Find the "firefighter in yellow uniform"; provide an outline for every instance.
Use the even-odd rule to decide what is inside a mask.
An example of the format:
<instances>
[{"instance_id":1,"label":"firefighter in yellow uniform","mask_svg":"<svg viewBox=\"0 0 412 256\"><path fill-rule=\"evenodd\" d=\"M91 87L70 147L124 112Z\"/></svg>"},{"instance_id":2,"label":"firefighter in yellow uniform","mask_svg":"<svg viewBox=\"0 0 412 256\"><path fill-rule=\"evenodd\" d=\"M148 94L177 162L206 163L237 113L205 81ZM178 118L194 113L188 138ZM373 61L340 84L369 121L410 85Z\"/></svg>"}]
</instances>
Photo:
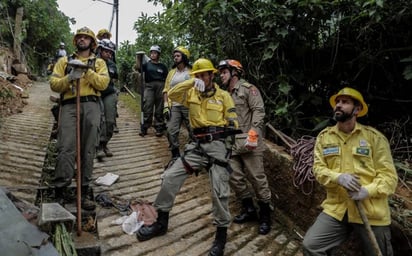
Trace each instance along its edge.
<instances>
[{"instance_id":1,"label":"firefighter in yellow uniform","mask_svg":"<svg viewBox=\"0 0 412 256\"><path fill-rule=\"evenodd\" d=\"M50 87L55 92L60 93L61 97L61 115L59 120L58 141L57 147L58 153L56 164L54 181L56 202L64 203L64 190L70 185L75 174L76 142L76 119L78 114L80 114L81 151L81 174L82 208L86 210L92 210L96 207L93 202L87 198L89 186L92 179L93 163L94 157L98 143L100 128L100 117L101 113L98 101L102 91L106 89L110 80L106 64L103 59L97 58L93 52L97 46L97 41L93 31L86 27L78 29L73 39L73 43L77 50L73 55L60 58L56 64L50 79ZM77 113L76 106L76 96L78 92L80 95L80 113ZM80 91L76 92L76 84L78 80Z\"/></svg>"},{"instance_id":2,"label":"firefighter in yellow uniform","mask_svg":"<svg viewBox=\"0 0 412 256\"><path fill-rule=\"evenodd\" d=\"M221 89L213 81L214 75L217 71L209 59L200 58L193 64L192 74L196 77L184 81L174 86L168 93L170 100L180 103L189 108L189 118L195 141L186 145L183 155L174 162L164 173L162 185L154 204L158 212L158 219L153 225L143 227L138 231L137 236L140 241L148 240L156 236L164 235L167 231L168 227L169 212L172 208L176 196L187 177L192 174L197 173L202 169L207 169L210 180L214 219L217 229L215 240L209 254L213 256L223 255L227 234L227 228L231 222L231 218L228 205L230 192L229 180L230 176L230 167L228 163L229 154L232 145L230 141L235 130L238 126L234 103L229 93Z\"/></svg>"},{"instance_id":3,"label":"firefighter in yellow uniform","mask_svg":"<svg viewBox=\"0 0 412 256\"><path fill-rule=\"evenodd\" d=\"M380 249L382 255L389 256L393 255L390 228L391 219L388 196L394 193L397 183L397 175L388 142L384 135L372 127L363 125L357 122L357 117L361 117L367 114L368 108L361 94L356 89L345 87L329 99L334 112L334 118L338 123L334 126L325 128L317 137L314 152L314 161L313 172L318 182L325 187L327 195L322 204L323 210L305 236L303 243L304 255L331 255L334 249L347 239L351 231L357 232L361 240L364 255L375 255L374 250L357 208L355 201L359 201L365 212Z\"/></svg>"}]
</instances>

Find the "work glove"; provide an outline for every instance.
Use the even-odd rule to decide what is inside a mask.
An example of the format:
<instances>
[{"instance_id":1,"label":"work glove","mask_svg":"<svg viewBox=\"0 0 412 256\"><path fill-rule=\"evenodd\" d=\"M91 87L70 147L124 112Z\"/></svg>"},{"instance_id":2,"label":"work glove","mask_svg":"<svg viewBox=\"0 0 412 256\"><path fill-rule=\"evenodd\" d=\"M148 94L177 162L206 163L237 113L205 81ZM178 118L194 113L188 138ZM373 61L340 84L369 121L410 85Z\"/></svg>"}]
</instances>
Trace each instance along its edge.
<instances>
[{"instance_id":1,"label":"work glove","mask_svg":"<svg viewBox=\"0 0 412 256\"><path fill-rule=\"evenodd\" d=\"M368 191L363 187L362 187L358 190L360 191L349 191L348 193L351 199L356 200L360 200L358 201L366 199L369 195Z\"/></svg>"},{"instance_id":2,"label":"work glove","mask_svg":"<svg viewBox=\"0 0 412 256\"><path fill-rule=\"evenodd\" d=\"M196 78L195 79L194 86L196 90L198 90L200 92L204 92L205 90L205 85L203 80Z\"/></svg>"},{"instance_id":3,"label":"work glove","mask_svg":"<svg viewBox=\"0 0 412 256\"><path fill-rule=\"evenodd\" d=\"M163 116L166 121L169 121L171 117L171 110L169 106L167 105L169 104L164 104L163 112Z\"/></svg>"},{"instance_id":4,"label":"work glove","mask_svg":"<svg viewBox=\"0 0 412 256\"><path fill-rule=\"evenodd\" d=\"M248 131L248 135L245 142L245 147L250 150L252 150L256 149L258 141L258 133L253 129L251 129Z\"/></svg>"},{"instance_id":5,"label":"work glove","mask_svg":"<svg viewBox=\"0 0 412 256\"><path fill-rule=\"evenodd\" d=\"M339 184L349 191L351 191L355 192L360 190L361 189L361 185L357 176L350 174L344 173L340 175L339 174L338 180L337 180Z\"/></svg>"},{"instance_id":6,"label":"work glove","mask_svg":"<svg viewBox=\"0 0 412 256\"><path fill-rule=\"evenodd\" d=\"M77 59L74 59L70 61L69 60L68 65L71 66L71 70L68 76L69 81L80 79L85 71L87 71L88 67L81 61Z\"/></svg>"}]
</instances>

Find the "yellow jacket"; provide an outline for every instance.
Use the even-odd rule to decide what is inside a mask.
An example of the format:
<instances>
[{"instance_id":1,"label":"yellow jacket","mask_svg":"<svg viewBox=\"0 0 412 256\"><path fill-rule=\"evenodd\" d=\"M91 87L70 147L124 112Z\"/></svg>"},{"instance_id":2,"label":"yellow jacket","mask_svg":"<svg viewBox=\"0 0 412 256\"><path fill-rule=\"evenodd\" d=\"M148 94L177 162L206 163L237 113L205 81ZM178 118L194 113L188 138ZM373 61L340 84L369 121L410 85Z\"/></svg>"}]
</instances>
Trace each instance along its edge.
<instances>
[{"instance_id":1,"label":"yellow jacket","mask_svg":"<svg viewBox=\"0 0 412 256\"><path fill-rule=\"evenodd\" d=\"M81 58L78 56L75 57L87 65L88 59L96 58L95 67L95 71L89 69L83 76L80 80L80 96L89 96L91 95L100 96L100 92L106 89L110 80L106 64L104 60L98 57L97 59L93 53L89 58ZM54 68L53 73L50 78L50 86L52 90L59 93L64 95L62 100L65 100L76 97L75 86L76 86L75 81L68 81L68 74L64 74L66 69L68 60L67 56L59 59Z\"/></svg>"},{"instance_id":2,"label":"yellow jacket","mask_svg":"<svg viewBox=\"0 0 412 256\"><path fill-rule=\"evenodd\" d=\"M212 126L216 126L223 127L228 126L229 122L232 121L237 129L238 126L237 116L236 114L234 102L228 92L220 89L218 85L214 84L216 91L212 96L202 96L200 92L194 88L194 78L191 78L174 86L168 93L168 97L173 101L180 103L189 108L189 119L192 128L198 128Z\"/></svg>"},{"instance_id":3,"label":"yellow jacket","mask_svg":"<svg viewBox=\"0 0 412 256\"><path fill-rule=\"evenodd\" d=\"M388 141L381 133L374 128L357 123L352 133L347 135L338 130L337 126L329 127L320 132L317 137L314 152L314 162L313 171L317 181L326 188L327 195L326 199L322 202L323 211L327 214L339 220L342 220L346 211L348 212L348 220L352 223L363 223L357 210L355 203L348 195L347 191L337 183L338 176L342 173L349 173L359 175L361 185L369 192L369 197L362 201L367 216L371 225L382 226L389 225L391 221L390 210L388 203L388 196L394 193L397 183L397 173L394 166Z\"/></svg>"}]
</instances>

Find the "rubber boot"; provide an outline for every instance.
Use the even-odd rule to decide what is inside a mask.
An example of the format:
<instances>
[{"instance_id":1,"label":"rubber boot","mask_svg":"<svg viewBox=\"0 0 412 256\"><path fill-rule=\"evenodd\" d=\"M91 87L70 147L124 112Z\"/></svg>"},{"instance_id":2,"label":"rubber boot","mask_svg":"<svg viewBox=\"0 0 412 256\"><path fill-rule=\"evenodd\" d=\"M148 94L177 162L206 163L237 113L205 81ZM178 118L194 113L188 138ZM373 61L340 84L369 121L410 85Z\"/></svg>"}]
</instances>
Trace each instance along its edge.
<instances>
[{"instance_id":1,"label":"rubber boot","mask_svg":"<svg viewBox=\"0 0 412 256\"><path fill-rule=\"evenodd\" d=\"M164 130L163 126L160 125L155 127L156 133L155 131L155 136L159 137L163 136L164 132Z\"/></svg>"},{"instance_id":2,"label":"rubber boot","mask_svg":"<svg viewBox=\"0 0 412 256\"><path fill-rule=\"evenodd\" d=\"M116 122L115 123L113 129L113 133L119 133L119 129Z\"/></svg>"},{"instance_id":3,"label":"rubber boot","mask_svg":"<svg viewBox=\"0 0 412 256\"><path fill-rule=\"evenodd\" d=\"M64 204L64 192L65 188L63 187L55 187L54 191L55 195L55 202L59 203L62 207Z\"/></svg>"},{"instance_id":4,"label":"rubber boot","mask_svg":"<svg viewBox=\"0 0 412 256\"><path fill-rule=\"evenodd\" d=\"M140 132L139 133L140 136L145 137L143 136L147 135L147 130L149 129L142 127Z\"/></svg>"},{"instance_id":5,"label":"rubber boot","mask_svg":"<svg viewBox=\"0 0 412 256\"><path fill-rule=\"evenodd\" d=\"M94 201L90 200L89 195L89 187L87 186L82 186L81 191L81 208L84 210L91 211L95 209L96 207L96 205Z\"/></svg>"},{"instance_id":6,"label":"rubber boot","mask_svg":"<svg viewBox=\"0 0 412 256\"><path fill-rule=\"evenodd\" d=\"M271 229L271 218L270 213L271 211L269 203L267 203L259 202L260 211L259 214L259 234L265 235L269 233Z\"/></svg>"},{"instance_id":7,"label":"rubber boot","mask_svg":"<svg viewBox=\"0 0 412 256\"><path fill-rule=\"evenodd\" d=\"M98 147L97 146L96 154L96 158L100 160L106 156L106 155L103 150L103 143L100 143Z\"/></svg>"},{"instance_id":8,"label":"rubber boot","mask_svg":"<svg viewBox=\"0 0 412 256\"><path fill-rule=\"evenodd\" d=\"M136 235L138 240L140 241L144 241L149 240L154 237L156 236L160 236L166 234L168 227L169 216L169 212L165 212L158 210L158 217L156 222L149 226L142 226L138 231Z\"/></svg>"},{"instance_id":9,"label":"rubber boot","mask_svg":"<svg viewBox=\"0 0 412 256\"><path fill-rule=\"evenodd\" d=\"M257 216L257 212L255 207L253 203L253 199L251 198L246 198L242 199L242 208L241 213L234 218L233 222L239 224L248 222L255 221L258 219Z\"/></svg>"},{"instance_id":10,"label":"rubber boot","mask_svg":"<svg viewBox=\"0 0 412 256\"><path fill-rule=\"evenodd\" d=\"M107 142L103 143L102 144L103 151L106 157L113 157L113 154L107 146Z\"/></svg>"},{"instance_id":11,"label":"rubber boot","mask_svg":"<svg viewBox=\"0 0 412 256\"><path fill-rule=\"evenodd\" d=\"M172 155L172 159L176 159L176 158L180 157L180 153L179 148L173 148L171 151Z\"/></svg>"},{"instance_id":12,"label":"rubber boot","mask_svg":"<svg viewBox=\"0 0 412 256\"><path fill-rule=\"evenodd\" d=\"M227 227L217 227L217 231L216 234L215 239L211 248L209 252L209 256L223 256L224 252L224 250L227 238Z\"/></svg>"}]
</instances>

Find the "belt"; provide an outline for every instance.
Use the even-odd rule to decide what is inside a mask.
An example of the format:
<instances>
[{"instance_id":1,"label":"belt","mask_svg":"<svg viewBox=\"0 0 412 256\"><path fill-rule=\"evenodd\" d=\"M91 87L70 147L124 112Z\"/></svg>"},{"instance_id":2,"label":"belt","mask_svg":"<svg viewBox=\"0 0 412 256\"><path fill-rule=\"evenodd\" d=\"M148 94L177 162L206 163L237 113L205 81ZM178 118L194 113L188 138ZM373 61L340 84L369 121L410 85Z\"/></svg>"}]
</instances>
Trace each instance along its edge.
<instances>
[{"instance_id":1,"label":"belt","mask_svg":"<svg viewBox=\"0 0 412 256\"><path fill-rule=\"evenodd\" d=\"M222 127L208 126L210 127L195 128L193 131L196 142L203 143L210 142L214 140L217 140L225 138L224 133L226 128Z\"/></svg>"},{"instance_id":2,"label":"belt","mask_svg":"<svg viewBox=\"0 0 412 256\"><path fill-rule=\"evenodd\" d=\"M225 130L225 128L224 127L208 126L209 127L194 128L193 131L194 135L198 135L208 133L215 133L224 132Z\"/></svg>"},{"instance_id":3,"label":"belt","mask_svg":"<svg viewBox=\"0 0 412 256\"><path fill-rule=\"evenodd\" d=\"M80 102L96 102L98 101L98 97L93 95L88 95L90 96L81 96L80 98ZM76 98L77 97L65 100L62 101L62 105L71 104L75 104L76 102Z\"/></svg>"}]
</instances>

